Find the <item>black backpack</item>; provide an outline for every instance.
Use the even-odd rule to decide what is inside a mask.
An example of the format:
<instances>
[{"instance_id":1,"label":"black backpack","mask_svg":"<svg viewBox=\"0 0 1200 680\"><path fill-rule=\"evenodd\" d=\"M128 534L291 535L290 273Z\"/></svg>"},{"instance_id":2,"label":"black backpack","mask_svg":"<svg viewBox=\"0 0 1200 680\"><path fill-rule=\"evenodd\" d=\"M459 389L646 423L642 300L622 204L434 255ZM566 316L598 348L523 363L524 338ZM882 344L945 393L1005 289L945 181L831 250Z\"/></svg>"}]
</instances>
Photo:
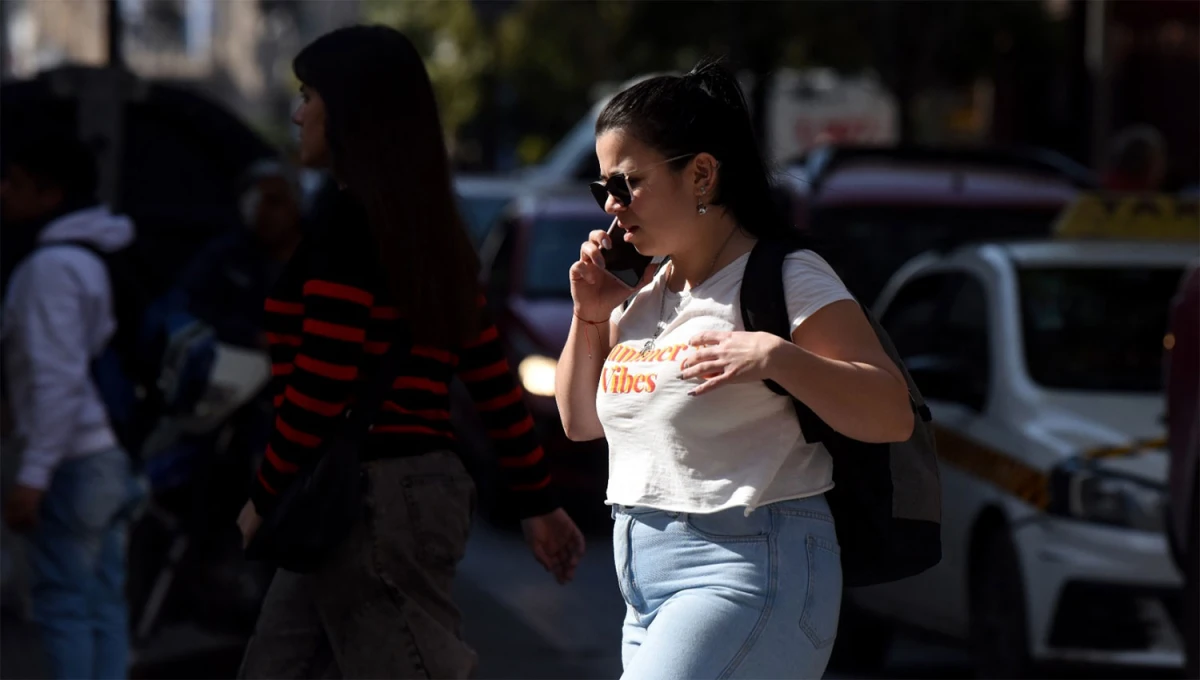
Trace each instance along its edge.
<instances>
[{"instance_id":1,"label":"black backpack","mask_svg":"<svg viewBox=\"0 0 1200 680\"><path fill-rule=\"evenodd\" d=\"M834 488L825 495L835 520L841 551L844 584L851 588L895 581L921 573L937 564L941 558L941 491L931 414L886 332L879 325L870 310L860 304L884 349L905 375L916 420L910 440L891 444L873 444L852 439L833 430L800 401L791 398L806 442L821 442L832 457ZM785 256L804 247L799 241L764 239L755 244L747 263L739 297L746 331L768 332L791 341L783 277ZM775 393L791 397L787 391L769 379L765 383Z\"/></svg>"}]
</instances>

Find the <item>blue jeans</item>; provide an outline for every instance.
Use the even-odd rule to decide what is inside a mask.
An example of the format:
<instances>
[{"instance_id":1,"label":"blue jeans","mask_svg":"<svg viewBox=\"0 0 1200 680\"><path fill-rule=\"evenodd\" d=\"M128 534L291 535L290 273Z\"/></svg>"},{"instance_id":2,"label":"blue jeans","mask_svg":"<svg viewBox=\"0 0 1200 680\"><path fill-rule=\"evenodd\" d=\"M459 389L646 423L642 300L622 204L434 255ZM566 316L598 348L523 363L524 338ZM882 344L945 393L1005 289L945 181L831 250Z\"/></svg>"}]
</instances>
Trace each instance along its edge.
<instances>
[{"instance_id":1,"label":"blue jeans","mask_svg":"<svg viewBox=\"0 0 1200 680\"><path fill-rule=\"evenodd\" d=\"M763 505L746 518L743 507L710 514L674 513L645 508L617 506L613 509L615 558L619 584L627 606L622 645L623 680L726 678L819 678L825 671L837 632L842 586L840 550L829 508L823 496Z\"/></svg>"},{"instance_id":2,"label":"blue jeans","mask_svg":"<svg viewBox=\"0 0 1200 680\"><path fill-rule=\"evenodd\" d=\"M129 649L127 604L124 595L128 514L140 495L126 454L118 449L66 461L57 468L42 503L38 524L28 537L33 615L41 630L42 642L52 677L62 679L94 679L127 678Z\"/></svg>"}]
</instances>

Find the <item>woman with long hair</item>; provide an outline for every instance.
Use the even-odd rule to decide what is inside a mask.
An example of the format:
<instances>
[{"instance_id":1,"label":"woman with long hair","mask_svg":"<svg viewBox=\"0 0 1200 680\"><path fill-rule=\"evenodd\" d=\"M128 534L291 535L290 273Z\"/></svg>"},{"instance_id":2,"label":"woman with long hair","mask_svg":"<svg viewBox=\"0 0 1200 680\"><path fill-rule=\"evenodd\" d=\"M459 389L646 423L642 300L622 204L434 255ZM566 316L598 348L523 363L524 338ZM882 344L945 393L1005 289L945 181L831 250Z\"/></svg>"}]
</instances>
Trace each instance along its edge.
<instances>
[{"instance_id":1,"label":"woman with long hair","mask_svg":"<svg viewBox=\"0 0 1200 680\"><path fill-rule=\"evenodd\" d=\"M616 568L627 611L623 631L624 678L812 678L824 673L838 624L842 582L838 538L824 493L832 488L832 459L821 444L806 444L789 399L767 389L764 378L778 383L838 432L869 443L908 440L914 424L906 383L841 280L821 257L805 248L786 256L783 273L792 342L766 333L745 332L738 296L751 250L759 239L796 238L773 198L770 176L753 133L745 101L734 77L717 63L706 63L686 75L650 78L616 95L597 119L596 148L603 176L592 188L605 211L617 218L619 234L594 231L569 273L576 317L558 366L556 394L567 435L574 440L608 438L610 466L608 501L613 508ZM649 269L633 289L605 269L605 254L619 237L644 256L669 257L669 263Z\"/></svg>"},{"instance_id":2,"label":"woman with long hair","mask_svg":"<svg viewBox=\"0 0 1200 680\"><path fill-rule=\"evenodd\" d=\"M274 373L279 378L275 426L250 498L238 522L248 543L301 467L314 459L388 352L395 352L396 376L359 455L367 483L362 513L347 538L319 569L303 575L279 570L273 580L240 670L241 677L468 677L475 665L475 655L462 641L459 613L450 593L456 566L464 554L475 502L475 486L453 449L448 383L456 374L469 389L497 450L510 504L523 519L523 530L537 560L563 583L571 578L584 548L582 535L554 500L546 464L520 389L507 364L494 326L488 321L477 281L477 261L455 203L445 141L431 84L419 54L405 36L390 28L358 26L330 32L306 47L293 61L304 99L292 120L300 129L300 156L304 166L328 169L337 186L321 201L314 223L264 305Z\"/></svg>"}]
</instances>

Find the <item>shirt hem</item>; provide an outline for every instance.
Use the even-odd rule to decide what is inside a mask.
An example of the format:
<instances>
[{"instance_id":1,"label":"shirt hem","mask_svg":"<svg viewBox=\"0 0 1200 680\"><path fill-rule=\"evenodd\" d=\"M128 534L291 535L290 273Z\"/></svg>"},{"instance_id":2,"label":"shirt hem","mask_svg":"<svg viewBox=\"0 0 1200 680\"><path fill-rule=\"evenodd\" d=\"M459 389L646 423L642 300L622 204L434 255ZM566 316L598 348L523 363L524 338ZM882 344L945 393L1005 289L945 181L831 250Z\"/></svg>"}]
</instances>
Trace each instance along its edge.
<instances>
[{"instance_id":1,"label":"shirt hem","mask_svg":"<svg viewBox=\"0 0 1200 680\"><path fill-rule=\"evenodd\" d=\"M755 509L767 505L792 500L797 500L814 497L827 493L835 487L832 482L813 490L781 495L765 501L738 501L730 502L711 508L700 508L686 504L678 504L670 502L635 502L627 503L607 497L604 502L606 506L617 506L642 508L666 512L696 514L707 514L719 512L739 507L746 508L745 515L749 516Z\"/></svg>"}]
</instances>

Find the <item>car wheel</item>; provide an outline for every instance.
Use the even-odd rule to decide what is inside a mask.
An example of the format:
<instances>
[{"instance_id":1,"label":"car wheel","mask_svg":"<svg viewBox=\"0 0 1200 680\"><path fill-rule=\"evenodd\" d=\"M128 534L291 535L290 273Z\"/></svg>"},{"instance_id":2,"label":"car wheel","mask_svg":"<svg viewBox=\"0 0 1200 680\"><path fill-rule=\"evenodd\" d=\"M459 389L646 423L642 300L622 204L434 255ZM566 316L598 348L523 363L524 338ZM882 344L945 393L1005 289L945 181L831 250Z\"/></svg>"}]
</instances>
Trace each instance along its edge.
<instances>
[{"instance_id":1,"label":"car wheel","mask_svg":"<svg viewBox=\"0 0 1200 680\"><path fill-rule=\"evenodd\" d=\"M836 640L829 664L830 668L853 674L875 674L883 669L894 638L894 627L887 621L854 607L844 595Z\"/></svg>"},{"instance_id":2,"label":"car wheel","mask_svg":"<svg viewBox=\"0 0 1200 680\"><path fill-rule=\"evenodd\" d=\"M986 541L971 583L970 638L971 654L977 678L1028 678L1032 670L1026 609L1026 598L1016 549L1007 531L995 531Z\"/></svg>"}]
</instances>

